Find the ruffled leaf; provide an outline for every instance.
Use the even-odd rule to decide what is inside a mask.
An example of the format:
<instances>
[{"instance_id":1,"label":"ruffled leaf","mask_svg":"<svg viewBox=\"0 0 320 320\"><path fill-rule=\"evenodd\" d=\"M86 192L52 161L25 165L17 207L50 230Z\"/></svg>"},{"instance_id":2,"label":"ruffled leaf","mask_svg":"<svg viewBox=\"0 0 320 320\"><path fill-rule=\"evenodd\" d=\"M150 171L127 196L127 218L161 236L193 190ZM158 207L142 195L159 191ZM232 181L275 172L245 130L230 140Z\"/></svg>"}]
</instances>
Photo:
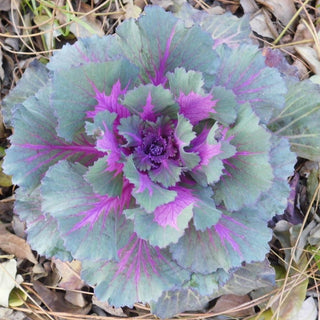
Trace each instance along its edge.
<instances>
[{"instance_id":1,"label":"ruffled leaf","mask_svg":"<svg viewBox=\"0 0 320 320\"><path fill-rule=\"evenodd\" d=\"M189 217L188 219L184 219L185 224L183 228L186 228L189 220L190 220L193 206L197 203L197 198L192 193L190 189L178 186L170 189L177 192L177 195L174 201L167 203L157 207L154 213L154 219L159 225L163 227L170 226L174 228L179 229L178 222L179 217L182 216Z\"/></svg>"},{"instance_id":2,"label":"ruffled leaf","mask_svg":"<svg viewBox=\"0 0 320 320\"><path fill-rule=\"evenodd\" d=\"M3 99L2 104L2 108L1 110L6 126L12 126L12 120L13 108L22 103L29 97L35 94L40 88L44 87L48 83L49 75L48 70L45 65L44 65L37 60L35 60L29 64L29 66L24 73L22 77L15 88Z\"/></svg>"},{"instance_id":3,"label":"ruffled leaf","mask_svg":"<svg viewBox=\"0 0 320 320\"><path fill-rule=\"evenodd\" d=\"M269 251L268 242L271 238L272 230L267 227L268 217L265 217L263 213L260 213L259 209L247 208L231 214L226 212L221 217L218 223L211 228L204 231L196 231L192 223L178 243L170 246L173 257L180 265L194 272L198 272L204 274L208 274L222 268L226 271L233 267L240 266L243 261L251 262L252 261L260 261L264 259L265 254ZM259 229L259 236L258 238L256 232ZM201 251L196 249L201 247Z\"/></svg>"},{"instance_id":4,"label":"ruffled leaf","mask_svg":"<svg viewBox=\"0 0 320 320\"><path fill-rule=\"evenodd\" d=\"M96 36L85 38L79 38L77 42L73 46L68 43L64 46L63 50L55 51L52 57L47 65L48 69L57 72L57 71L68 70L72 67L76 67L87 64L91 62L96 63L106 62L112 60L118 60L122 56L121 52L117 52L117 47L114 42L115 42L115 38L111 36L102 37Z\"/></svg>"},{"instance_id":5,"label":"ruffled leaf","mask_svg":"<svg viewBox=\"0 0 320 320\"><path fill-rule=\"evenodd\" d=\"M163 159L159 167L154 169L150 170L148 174L152 181L158 183L162 185L166 188L176 185L180 180L180 176L182 172L182 167L180 166L178 161L167 159Z\"/></svg>"},{"instance_id":6,"label":"ruffled leaf","mask_svg":"<svg viewBox=\"0 0 320 320\"><path fill-rule=\"evenodd\" d=\"M92 185L94 192L103 195L107 195L110 197L121 196L122 189L123 185L123 177L121 173L117 175L113 172L109 172L108 157L104 157L99 159L90 167L85 175L85 179Z\"/></svg>"},{"instance_id":7,"label":"ruffled leaf","mask_svg":"<svg viewBox=\"0 0 320 320\"><path fill-rule=\"evenodd\" d=\"M271 186L273 177L272 168L269 161L270 141L270 134L263 127L259 126L259 118L256 116L248 105L241 105L239 109L238 119L234 127L227 131L227 137L231 138L231 144L235 146L237 151L233 157L223 160L225 168L224 173L219 182L214 186L216 203L219 204L223 201L224 205L230 210L237 210L246 205L251 205L257 200L261 193L267 191Z\"/></svg>"},{"instance_id":8,"label":"ruffled leaf","mask_svg":"<svg viewBox=\"0 0 320 320\"><path fill-rule=\"evenodd\" d=\"M298 156L315 161L320 161L320 129L318 120L320 116L320 100L319 85L314 84L307 80L301 82L292 80L288 81L289 89L286 99L286 106L282 111L275 115L275 118L270 121L269 127L279 135L288 138L291 144L292 151L296 152Z\"/></svg>"},{"instance_id":9,"label":"ruffled leaf","mask_svg":"<svg viewBox=\"0 0 320 320\"><path fill-rule=\"evenodd\" d=\"M37 187L40 183L41 179L50 166L62 159L69 159L75 162L80 162L88 165L102 155L95 147L88 137L83 133L78 134L75 138L73 142L67 142L58 136L55 129L57 124L54 114L48 105L49 93L48 86L35 95L26 100L22 106L15 112L14 119L15 134L11 138L11 147L7 152L3 167L7 174L12 174L14 183L19 185L27 190L31 190Z\"/></svg>"},{"instance_id":10,"label":"ruffled leaf","mask_svg":"<svg viewBox=\"0 0 320 320\"><path fill-rule=\"evenodd\" d=\"M273 170L274 177L272 183L272 187L268 191L263 193L259 199L259 206L260 210L264 210L265 215L270 217L270 219L277 214L282 214L288 205L290 188L288 182L288 178L294 174L294 166L296 162L296 157L294 153L290 152L290 144L286 139L273 135L271 141L270 162L272 166Z\"/></svg>"},{"instance_id":11,"label":"ruffled leaf","mask_svg":"<svg viewBox=\"0 0 320 320\"><path fill-rule=\"evenodd\" d=\"M126 147L135 147L141 145L142 141L141 137L140 128L141 120L139 116L134 115L126 118L121 118L120 123L117 128L120 135L121 135L125 138L126 142L124 145Z\"/></svg>"},{"instance_id":12,"label":"ruffled leaf","mask_svg":"<svg viewBox=\"0 0 320 320\"><path fill-rule=\"evenodd\" d=\"M107 154L107 165L106 170L109 172L113 172L114 176L119 175L122 171L123 165L120 161L122 157L121 150L116 134L114 132L114 124L117 114L115 113L111 113L108 111L104 111L97 114L94 119L94 123L86 123L86 131L89 135L93 135L97 137L96 144L96 148L105 154Z\"/></svg>"},{"instance_id":13,"label":"ruffled leaf","mask_svg":"<svg viewBox=\"0 0 320 320\"><path fill-rule=\"evenodd\" d=\"M118 102L120 97L127 92L127 88L121 88L121 82L118 80L112 87L109 95L104 92L100 92L93 84L96 96L95 94L95 99L97 100L97 104L94 106L94 110L85 112L88 118L93 118L99 113L104 111L108 111L117 115L117 123L122 118L128 117L130 114L127 108Z\"/></svg>"},{"instance_id":14,"label":"ruffled leaf","mask_svg":"<svg viewBox=\"0 0 320 320\"><path fill-rule=\"evenodd\" d=\"M190 94L185 95L184 93L180 93L179 97L177 98L177 102L180 107L180 113L186 117L190 121L192 125L196 125L202 120L204 120L210 117L212 113L217 113L214 109L216 103L213 99L211 94L204 96L198 94L193 92L188 93Z\"/></svg>"},{"instance_id":15,"label":"ruffled leaf","mask_svg":"<svg viewBox=\"0 0 320 320\"><path fill-rule=\"evenodd\" d=\"M188 152L184 149L189 146L190 142L194 139L196 135L191 124L189 120L185 118L181 115L178 115L178 121L174 131L175 139L179 149L180 158L182 162L182 165L189 169L191 169L198 165L200 158L196 153L192 152Z\"/></svg>"},{"instance_id":16,"label":"ruffled leaf","mask_svg":"<svg viewBox=\"0 0 320 320\"><path fill-rule=\"evenodd\" d=\"M173 316L179 314L184 311L195 310L203 310L207 307L210 300L210 296L202 296L195 290L191 288L185 288L181 289L178 289L167 292L163 292L160 298L156 301L151 301L151 309L152 313L163 319L171 318Z\"/></svg>"},{"instance_id":17,"label":"ruffled leaf","mask_svg":"<svg viewBox=\"0 0 320 320\"><path fill-rule=\"evenodd\" d=\"M167 75L169 82L169 86L171 91L174 95L177 102L180 108L179 113L183 115L194 125L203 120L211 117L212 113L216 113L215 109L216 101L211 94L205 94L203 88L202 89L204 83L202 77L201 73L193 71L186 71L182 68L178 68L172 73L168 73Z\"/></svg>"},{"instance_id":18,"label":"ruffled leaf","mask_svg":"<svg viewBox=\"0 0 320 320\"><path fill-rule=\"evenodd\" d=\"M180 92L182 92L186 95L192 92L200 94L204 94L203 87L204 83L201 72L197 72L192 70L187 71L183 68L175 68L174 72L170 72L166 75L168 79L170 91L176 97L180 96Z\"/></svg>"},{"instance_id":19,"label":"ruffled leaf","mask_svg":"<svg viewBox=\"0 0 320 320\"><path fill-rule=\"evenodd\" d=\"M126 178L135 186L133 190L133 195L137 202L148 212L152 212L159 206L174 200L177 194L175 191L162 188L161 186L151 181L151 180L147 174L139 172L136 168L133 161L132 156L129 156L125 162L123 171Z\"/></svg>"},{"instance_id":20,"label":"ruffled leaf","mask_svg":"<svg viewBox=\"0 0 320 320\"><path fill-rule=\"evenodd\" d=\"M139 115L142 120L146 120L155 122L156 118L160 115L164 116L166 115L171 118L175 118L178 111L178 107L175 102L169 90L165 89L161 86L156 87L150 84L150 85L141 86L128 92L123 100L123 104L130 110L133 115Z\"/></svg>"},{"instance_id":21,"label":"ruffled leaf","mask_svg":"<svg viewBox=\"0 0 320 320\"><path fill-rule=\"evenodd\" d=\"M26 228L28 244L41 255L48 257L56 256L55 257L62 260L69 260L72 258L70 253L66 249L63 243L57 223L56 219L42 212L41 207L41 201L40 188L33 190L31 194L21 188L16 191L15 211L21 220L26 221L27 226Z\"/></svg>"},{"instance_id":22,"label":"ruffled leaf","mask_svg":"<svg viewBox=\"0 0 320 320\"><path fill-rule=\"evenodd\" d=\"M285 100L285 95L287 91L285 83L280 74L277 70L266 66L264 59L259 50L255 46L247 45L242 45L237 48L231 49L224 45L217 48L221 59L221 63L214 81L214 86L222 86L233 91L238 103L242 103L249 102L253 107L262 122L267 123L276 110L282 110Z\"/></svg>"},{"instance_id":23,"label":"ruffled leaf","mask_svg":"<svg viewBox=\"0 0 320 320\"><path fill-rule=\"evenodd\" d=\"M97 110L97 104L102 104L101 95L105 93L109 95L115 83L120 80L122 88L132 84L136 81L137 75L137 68L124 60L116 61L101 63L89 63L79 67L63 70L56 71L53 81L53 87L52 104L58 118L59 123L58 130L59 135L69 141L72 140L76 133L84 128L84 121L87 116L87 112Z\"/></svg>"},{"instance_id":24,"label":"ruffled leaf","mask_svg":"<svg viewBox=\"0 0 320 320\"><path fill-rule=\"evenodd\" d=\"M49 169L43 180L41 190L41 194L43 199L42 206L42 210L49 213L57 219L60 231L63 236L66 248L71 252L74 258L79 259L112 259L117 258L117 250L125 244L131 234L133 226L131 222L126 220L121 211L129 207L131 200L131 186L127 185L123 187L122 197L114 197L102 196L94 194L90 184L85 181L83 177L87 169L83 166L79 164L72 164L66 161L62 161Z\"/></svg>"},{"instance_id":25,"label":"ruffled leaf","mask_svg":"<svg viewBox=\"0 0 320 320\"><path fill-rule=\"evenodd\" d=\"M167 247L171 243L176 243L183 234L185 229L188 225L189 220L192 218L192 205L179 212L180 214L176 219L174 228L168 224L166 225L161 225L155 220L155 216L150 213L146 213L143 209L139 208L133 209L129 209L125 211L126 216L134 221L134 230L138 236L140 238L148 241L149 244L153 246L158 246L159 248L163 248ZM168 214L170 217L170 212Z\"/></svg>"},{"instance_id":26,"label":"ruffled leaf","mask_svg":"<svg viewBox=\"0 0 320 320\"><path fill-rule=\"evenodd\" d=\"M209 32L214 40L214 49L220 45L225 44L232 48L236 48L244 43L251 43L250 35L251 31L249 14L239 18L228 12L224 14L208 15L202 15L203 19L201 21L201 26L205 31Z\"/></svg>"},{"instance_id":27,"label":"ruffled leaf","mask_svg":"<svg viewBox=\"0 0 320 320\"><path fill-rule=\"evenodd\" d=\"M215 272L207 275L203 275L198 273L192 275L190 282L188 285L196 291L203 296L210 296L210 300L211 300L222 295L220 292L221 292L221 286L225 284L228 279L230 278L230 273L222 269L219 269Z\"/></svg>"},{"instance_id":28,"label":"ruffled leaf","mask_svg":"<svg viewBox=\"0 0 320 320\"><path fill-rule=\"evenodd\" d=\"M219 221L221 214L221 210L217 209L215 203L213 199L213 192L211 187L204 188L199 186L194 186L192 189L193 194L196 196L197 200L194 206L193 213L193 219L194 225L196 230L204 231L208 228L210 228L214 225Z\"/></svg>"},{"instance_id":29,"label":"ruffled leaf","mask_svg":"<svg viewBox=\"0 0 320 320\"><path fill-rule=\"evenodd\" d=\"M216 53L212 50L213 40L207 33L202 31L200 27L194 26L190 28L186 28L181 20L179 20L159 7L153 6L147 6L144 11L146 15L137 20L127 20L118 27L116 33L119 37L118 42L120 48L125 57L140 68L143 81L147 83L150 82L156 85L167 83L166 73L172 71L177 67L182 67L188 70L197 70L207 75L212 75L217 66L218 61ZM195 41L198 45L194 46Z\"/></svg>"},{"instance_id":30,"label":"ruffled leaf","mask_svg":"<svg viewBox=\"0 0 320 320\"><path fill-rule=\"evenodd\" d=\"M119 262L93 261L84 261L82 275L85 280L91 285L98 284L95 288L95 293L99 300L106 301L115 306L132 306L137 300L142 302L156 300L160 297L163 291L171 289L182 284L189 277L189 273L182 269L173 262L171 257L167 250L162 250L157 247L152 247L145 240L139 239L134 233L126 245L118 252L119 258Z\"/></svg>"},{"instance_id":31,"label":"ruffled leaf","mask_svg":"<svg viewBox=\"0 0 320 320\"><path fill-rule=\"evenodd\" d=\"M216 86L212 88L211 92L213 96L217 100L215 107L215 113L212 114L212 118L218 121L223 125L228 125L232 124L236 120L237 114L238 104L236 100L235 94L231 91L219 86Z\"/></svg>"},{"instance_id":32,"label":"ruffled leaf","mask_svg":"<svg viewBox=\"0 0 320 320\"><path fill-rule=\"evenodd\" d=\"M205 127L201 132L191 143L192 147L191 146L190 151L197 153L200 157L200 161L198 165L194 169L191 174L198 183L204 187L215 182L219 180L222 174L223 170L223 160L235 154L235 148L226 141L224 139L222 131L217 125L212 126L214 127L209 128Z\"/></svg>"}]
</instances>

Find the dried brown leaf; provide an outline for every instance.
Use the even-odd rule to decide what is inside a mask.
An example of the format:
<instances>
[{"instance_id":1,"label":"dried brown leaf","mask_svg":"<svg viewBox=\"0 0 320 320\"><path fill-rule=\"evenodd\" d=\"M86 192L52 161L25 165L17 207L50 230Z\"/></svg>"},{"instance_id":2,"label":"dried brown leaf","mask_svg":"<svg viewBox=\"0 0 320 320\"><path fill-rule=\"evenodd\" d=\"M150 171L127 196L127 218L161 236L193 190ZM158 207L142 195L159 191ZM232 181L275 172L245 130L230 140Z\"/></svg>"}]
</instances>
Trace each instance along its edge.
<instances>
[{"instance_id":1,"label":"dried brown leaf","mask_svg":"<svg viewBox=\"0 0 320 320\"><path fill-rule=\"evenodd\" d=\"M238 308L242 310L240 310L228 312L228 310L231 310L251 301L249 296L247 295L240 296L231 294L227 294L229 295L224 295L219 298L216 304L212 310L210 311L217 313L227 312L226 313L227 315L238 318L238 317L242 317L249 316L255 314L253 307L248 308L242 307Z\"/></svg>"},{"instance_id":2,"label":"dried brown leaf","mask_svg":"<svg viewBox=\"0 0 320 320\"><path fill-rule=\"evenodd\" d=\"M80 18L74 18L73 22L70 26L70 30L77 38L82 37L87 37L91 36L95 34L99 36L103 36L104 34L102 30L101 22L92 14L87 15ZM92 10L90 6L82 2L81 3L80 11L86 13L90 12Z\"/></svg>"},{"instance_id":3,"label":"dried brown leaf","mask_svg":"<svg viewBox=\"0 0 320 320\"><path fill-rule=\"evenodd\" d=\"M14 254L17 258L26 259L35 264L37 264L37 261L33 254L29 245L25 240L7 231L4 225L0 225L0 247L1 249L9 254Z\"/></svg>"},{"instance_id":4,"label":"dried brown leaf","mask_svg":"<svg viewBox=\"0 0 320 320\"><path fill-rule=\"evenodd\" d=\"M312 71L316 74L320 75L320 62L317 56L317 54L315 50L311 47L305 46L295 46L295 49L299 54L307 63Z\"/></svg>"},{"instance_id":5,"label":"dried brown leaf","mask_svg":"<svg viewBox=\"0 0 320 320\"><path fill-rule=\"evenodd\" d=\"M114 316L123 317L127 317L127 315L123 312L122 308L116 308L112 306L107 302L103 302L99 300L94 296L93 296L92 300L93 304L98 306L100 308L107 312L107 313L112 315Z\"/></svg>"},{"instance_id":6,"label":"dried brown leaf","mask_svg":"<svg viewBox=\"0 0 320 320\"><path fill-rule=\"evenodd\" d=\"M52 311L61 312L67 312L73 314L86 314L90 311L91 307L90 303L83 307L79 307L74 305L66 300L65 300L63 292L54 291L49 289L40 282L38 281L34 281L33 284L34 288L48 308L52 310Z\"/></svg>"},{"instance_id":7,"label":"dried brown leaf","mask_svg":"<svg viewBox=\"0 0 320 320\"><path fill-rule=\"evenodd\" d=\"M259 8L255 0L240 0L240 3L244 11L244 13L248 14L249 13L251 14L257 12Z\"/></svg>"},{"instance_id":8,"label":"dried brown leaf","mask_svg":"<svg viewBox=\"0 0 320 320\"><path fill-rule=\"evenodd\" d=\"M81 262L76 260L74 260L71 262L64 262L58 259L53 259L53 261L55 265L56 270L61 277L61 282L60 280L59 286L67 290L75 290L80 289L84 286L84 282L82 281L80 276L81 266Z\"/></svg>"},{"instance_id":9,"label":"dried brown leaf","mask_svg":"<svg viewBox=\"0 0 320 320\"><path fill-rule=\"evenodd\" d=\"M265 0L261 1L262 0L258 1L263 4L268 8L269 8L276 18L280 20L283 25L286 26L290 21L295 14L296 13L296 9L294 3L294 1L290 0L280 0L282 1L276 0Z\"/></svg>"},{"instance_id":10,"label":"dried brown leaf","mask_svg":"<svg viewBox=\"0 0 320 320\"><path fill-rule=\"evenodd\" d=\"M254 14L250 20L250 25L253 31L260 35L260 36L273 39L277 36L277 32L268 14L263 11L265 10L259 10Z\"/></svg>"}]
</instances>

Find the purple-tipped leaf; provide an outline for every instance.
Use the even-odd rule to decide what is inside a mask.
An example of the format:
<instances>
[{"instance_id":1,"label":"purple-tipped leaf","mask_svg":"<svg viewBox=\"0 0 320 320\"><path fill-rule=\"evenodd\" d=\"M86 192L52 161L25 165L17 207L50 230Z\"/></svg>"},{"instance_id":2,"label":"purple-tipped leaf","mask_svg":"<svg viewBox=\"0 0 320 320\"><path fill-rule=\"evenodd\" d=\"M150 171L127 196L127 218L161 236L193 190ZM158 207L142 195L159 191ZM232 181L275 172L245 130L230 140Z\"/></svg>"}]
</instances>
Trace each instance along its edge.
<instances>
[{"instance_id":1,"label":"purple-tipped leaf","mask_svg":"<svg viewBox=\"0 0 320 320\"><path fill-rule=\"evenodd\" d=\"M79 67L63 70L56 72L53 81L52 105L57 115L59 124L58 127L58 134L62 137L69 141L81 130L83 130L85 120L89 111L89 117L101 109L112 111L116 108L114 101L119 90L115 90L115 84L120 81L122 90L128 86L132 86L136 82L137 72L136 67L124 60L101 63L89 63ZM112 98L107 99L103 96L108 96L111 94Z\"/></svg>"},{"instance_id":2,"label":"purple-tipped leaf","mask_svg":"<svg viewBox=\"0 0 320 320\"><path fill-rule=\"evenodd\" d=\"M72 164L66 161L62 161L49 169L43 181L41 192L43 200L42 209L44 212L48 212L57 219L60 231L63 236L66 248L71 252L74 258L79 259L114 259L117 255L117 251L128 239L132 230L132 221L126 221L122 211L130 206L131 200L131 186L127 184L123 189L122 193L122 197L111 197L94 194L91 185L85 181L83 177L87 169L79 164ZM60 199L58 205L56 199Z\"/></svg>"},{"instance_id":3,"label":"purple-tipped leaf","mask_svg":"<svg viewBox=\"0 0 320 320\"><path fill-rule=\"evenodd\" d=\"M167 13L161 8L154 6L149 6L145 8L146 16L142 16L139 20L128 20L119 26L116 33L119 37L118 42L120 48L125 57L140 68L142 80L146 83L150 82L155 85L164 84L168 81L165 73L174 71L175 68L182 67L188 70L196 70L204 73L204 75L212 75L216 69L218 60L215 52L211 48L213 44L212 38L198 26L194 26L190 28L186 28L183 22L172 15ZM197 46L192 45L196 42Z\"/></svg>"},{"instance_id":4,"label":"purple-tipped leaf","mask_svg":"<svg viewBox=\"0 0 320 320\"><path fill-rule=\"evenodd\" d=\"M13 182L28 190L31 190L37 187L48 168L60 160L64 159L68 159L88 165L100 157L103 154L95 148L92 140L83 133L79 133L72 142L68 142L58 136L56 130L57 121L52 111L46 102L49 100L49 90L46 87L38 92L36 97L30 97L15 113L13 122L15 127L15 133L11 140L12 147L8 151L4 162L3 167L7 174L13 174ZM41 109L41 114L38 110Z\"/></svg>"},{"instance_id":5,"label":"purple-tipped leaf","mask_svg":"<svg viewBox=\"0 0 320 320\"><path fill-rule=\"evenodd\" d=\"M135 186L133 190L133 196L140 205L148 212L152 212L159 206L174 200L177 194L175 191L166 189L162 187L158 184L153 182L146 173L142 173L138 171L134 164L132 157L131 156L127 158L124 167L124 174L127 179Z\"/></svg>"}]
</instances>

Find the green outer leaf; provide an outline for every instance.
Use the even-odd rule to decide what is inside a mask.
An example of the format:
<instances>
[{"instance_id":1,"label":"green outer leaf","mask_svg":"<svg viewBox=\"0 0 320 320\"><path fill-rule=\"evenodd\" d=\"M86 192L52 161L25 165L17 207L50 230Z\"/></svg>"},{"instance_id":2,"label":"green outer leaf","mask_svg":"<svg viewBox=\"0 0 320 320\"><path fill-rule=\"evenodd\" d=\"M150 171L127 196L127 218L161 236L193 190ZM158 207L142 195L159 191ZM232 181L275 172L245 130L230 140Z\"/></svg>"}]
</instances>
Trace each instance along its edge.
<instances>
[{"instance_id":1,"label":"green outer leaf","mask_svg":"<svg viewBox=\"0 0 320 320\"><path fill-rule=\"evenodd\" d=\"M22 188L17 189L16 192L15 211L21 220L26 221L27 226L26 230L27 234L27 239L32 249L37 250L38 253L47 257L52 257L54 256L62 260L71 260L71 255L65 247L55 218L47 214L43 214L41 210L41 203L40 188L38 187L30 193Z\"/></svg>"},{"instance_id":2,"label":"green outer leaf","mask_svg":"<svg viewBox=\"0 0 320 320\"><path fill-rule=\"evenodd\" d=\"M184 311L193 310L201 310L206 306L209 301L226 294L232 294L243 295L260 288L274 286L275 275L273 269L266 260L264 261L245 265L228 273L220 269L216 272L208 275L193 274L190 281L186 284L184 289L174 291L164 292L157 302L151 302L151 308L153 313L162 318L169 318Z\"/></svg>"},{"instance_id":3,"label":"green outer leaf","mask_svg":"<svg viewBox=\"0 0 320 320\"><path fill-rule=\"evenodd\" d=\"M54 74L53 85L52 105L57 114L59 125L57 130L59 135L69 141L71 141L77 132L84 129L84 121L86 118L86 111L93 110L93 107L97 104L95 88L101 92L104 91L109 95L113 85L120 80L123 89L129 82L132 87L137 78L137 68L125 60L120 60L116 61L99 63L91 63L75 68L69 68L65 70L60 70Z\"/></svg>"},{"instance_id":4,"label":"green outer leaf","mask_svg":"<svg viewBox=\"0 0 320 320\"><path fill-rule=\"evenodd\" d=\"M68 143L63 139L57 136L56 129L57 121L53 111L48 104L51 90L51 86L47 86L39 90L36 95L28 98L16 111L13 120L15 130L14 134L11 138L11 147L7 150L7 154L4 160L3 167L5 173L12 175L13 183L18 185L29 191L31 191L39 185L43 176L49 167L61 159L69 159L87 164L91 163L97 156L98 151L94 147L89 138L83 133L78 134L72 143Z\"/></svg>"},{"instance_id":5,"label":"green outer leaf","mask_svg":"<svg viewBox=\"0 0 320 320\"><path fill-rule=\"evenodd\" d=\"M221 286L225 284L230 277L230 273L225 271L222 269L218 269L217 271L208 275L204 275L197 273L192 275L190 282L186 285L187 288L187 286L195 290L200 294L203 296L219 296L219 290Z\"/></svg>"},{"instance_id":6,"label":"green outer leaf","mask_svg":"<svg viewBox=\"0 0 320 320\"><path fill-rule=\"evenodd\" d=\"M263 260L266 254L269 250L268 243L272 235L272 231L267 225L269 218L258 208L246 208L232 213L221 210L223 214L217 224L211 228L204 231L197 231L191 223L184 236L180 238L177 244L170 245L170 250L175 260L182 266L190 271L205 274L209 274L217 270L223 268L226 272L232 268L240 266L243 261L250 262ZM256 235L259 231L259 236Z\"/></svg>"},{"instance_id":7,"label":"green outer leaf","mask_svg":"<svg viewBox=\"0 0 320 320\"><path fill-rule=\"evenodd\" d=\"M228 280L222 287L220 290L220 295L225 294L230 294L243 295L248 293L259 288L275 286L275 275L274 268L270 264L270 263L266 258L263 261L248 263L234 270L231 274L231 276Z\"/></svg>"},{"instance_id":8,"label":"green outer leaf","mask_svg":"<svg viewBox=\"0 0 320 320\"><path fill-rule=\"evenodd\" d=\"M240 106L237 120L234 127L228 130L227 137L233 137L230 142L237 148L236 154L232 157L225 160L225 165L226 173L214 187L215 193L215 200L218 205L223 201L227 209L232 211L237 210L246 205L251 205L257 200L261 193L267 191L271 186L273 178L272 168L269 161L270 143L270 133L259 124L259 118L255 115L250 106L246 104Z\"/></svg>"},{"instance_id":9,"label":"green outer leaf","mask_svg":"<svg viewBox=\"0 0 320 320\"><path fill-rule=\"evenodd\" d=\"M196 26L189 28L185 28L184 23L162 9L156 6L147 6L144 11L145 15L136 20L131 19L126 21L119 26L116 31L119 49L125 56L129 60L140 68L142 77L146 83L153 82L157 85L165 80L162 77L168 72L172 71L177 67L182 67L188 70L193 70L203 72L205 78L213 74L217 68L218 58L216 54L212 49L213 40L208 33L202 31L200 27ZM154 73L158 71L158 76ZM195 41L198 45L194 46Z\"/></svg>"},{"instance_id":10,"label":"green outer leaf","mask_svg":"<svg viewBox=\"0 0 320 320\"><path fill-rule=\"evenodd\" d=\"M220 55L221 61L220 65L213 83L206 83L206 87L210 90L214 86L221 86L232 90L235 94L236 99L238 103L244 103L249 102L260 119L261 122L266 124L272 116L282 110L285 102L285 95L288 91L284 80L277 69L267 67L263 56L260 51L256 46L243 44L237 48L232 49L224 45L218 46L217 51Z\"/></svg>"},{"instance_id":11,"label":"green outer leaf","mask_svg":"<svg viewBox=\"0 0 320 320\"><path fill-rule=\"evenodd\" d=\"M137 170L135 166L131 154L126 160L123 171L125 176L135 187L133 191L133 195L136 200L148 213L152 212L159 206L166 203L170 202L174 200L177 194L175 191L169 190L163 188L159 185L151 181L147 174L141 173Z\"/></svg>"},{"instance_id":12,"label":"green outer leaf","mask_svg":"<svg viewBox=\"0 0 320 320\"><path fill-rule=\"evenodd\" d=\"M49 74L46 66L41 63L37 60L34 60L29 66L26 70L22 77L19 81L16 87L3 99L1 111L3 115L5 124L7 126L12 126L12 113L14 107L19 108L17 105L22 103L29 97L35 94L42 87L46 86L49 78Z\"/></svg>"},{"instance_id":13,"label":"green outer leaf","mask_svg":"<svg viewBox=\"0 0 320 320\"><path fill-rule=\"evenodd\" d=\"M86 182L83 177L88 169L80 164L73 164L66 161L61 161L49 169L42 182L41 193L43 199L42 204L42 210L49 213L57 219L59 225L59 229L63 237L65 245L72 253L73 257L77 259L103 259L107 260L112 259L117 259L117 251L126 243L132 232L133 226L131 222L126 220L122 214L111 207L107 197L95 196L89 183ZM113 197L111 201L115 201L118 199Z\"/></svg>"},{"instance_id":14,"label":"green outer leaf","mask_svg":"<svg viewBox=\"0 0 320 320\"><path fill-rule=\"evenodd\" d=\"M299 157L305 158L314 161L320 161L320 128L319 124L320 112L320 94L319 85L313 84L310 80L296 81L292 79L288 81L288 92L286 96L286 103L285 108L276 114L274 118L269 123L269 128L274 131L279 135L288 138L291 144L292 151L296 152Z\"/></svg>"},{"instance_id":15,"label":"green outer leaf","mask_svg":"<svg viewBox=\"0 0 320 320\"><path fill-rule=\"evenodd\" d=\"M288 200L290 189L288 182L288 177L294 174L294 166L296 162L296 157L294 153L290 151L290 145L288 141L284 138L279 137L273 134L271 138L271 143L270 162L272 166L274 177L271 188L266 192L262 193L261 197L259 199L259 206L260 210L264 210L266 216L267 216L271 219L274 215L278 214L282 214L288 205Z\"/></svg>"},{"instance_id":16,"label":"green outer leaf","mask_svg":"<svg viewBox=\"0 0 320 320\"><path fill-rule=\"evenodd\" d=\"M82 277L88 283L95 286L95 294L101 301L108 301L111 305L118 306L131 306L138 301L145 302L158 299L161 295L163 291L170 290L176 287L180 287L190 276L189 272L184 270L174 263L168 251L151 246L144 240L134 238L123 251L119 253L120 257L119 263L102 261L84 260L82 266Z\"/></svg>"},{"instance_id":17,"label":"green outer leaf","mask_svg":"<svg viewBox=\"0 0 320 320\"><path fill-rule=\"evenodd\" d=\"M185 289L181 289L165 292L163 292L160 298L156 301L151 301L151 312L161 318L166 319L178 314L184 311L193 310L204 310L208 305L210 298L209 296L202 296L194 289L187 288Z\"/></svg>"},{"instance_id":18,"label":"green outer leaf","mask_svg":"<svg viewBox=\"0 0 320 320\"><path fill-rule=\"evenodd\" d=\"M229 12L223 14L219 14L203 15L203 18L200 24L203 29L211 34L212 38L215 40L214 44L214 48L224 43L228 45L229 47L234 48L244 43L251 43L250 34L252 30L249 23L250 19L249 15L244 15L243 17L239 18Z\"/></svg>"},{"instance_id":19,"label":"green outer leaf","mask_svg":"<svg viewBox=\"0 0 320 320\"><path fill-rule=\"evenodd\" d=\"M97 63L104 62L112 60L118 60L122 56L121 52L117 52L117 47L114 42L115 42L115 36L107 36L103 37L95 36L85 38L79 38L75 44L71 46L68 42L62 49L63 50L55 51L52 57L47 65L48 69L54 71L54 72L66 70L86 64L89 62L93 62Z\"/></svg>"}]
</instances>

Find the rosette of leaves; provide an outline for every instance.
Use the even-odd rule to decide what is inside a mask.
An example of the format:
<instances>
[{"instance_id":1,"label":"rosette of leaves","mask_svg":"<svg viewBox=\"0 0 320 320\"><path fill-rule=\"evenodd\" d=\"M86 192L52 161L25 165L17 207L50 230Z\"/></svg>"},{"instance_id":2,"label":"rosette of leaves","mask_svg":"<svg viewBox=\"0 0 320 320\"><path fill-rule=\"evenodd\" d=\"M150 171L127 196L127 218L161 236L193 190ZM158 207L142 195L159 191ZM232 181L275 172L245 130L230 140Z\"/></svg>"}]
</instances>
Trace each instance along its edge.
<instances>
[{"instance_id":1,"label":"rosette of leaves","mask_svg":"<svg viewBox=\"0 0 320 320\"><path fill-rule=\"evenodd\" d=\"M264 260L271 234L266 223L272 216L284 210L289 190L285 179L291 172L294 160L287 141L272 134L265 125L272 115L283 108L286 86L278 70L266 66L264 58L256 47L223 34L224 38L213 39L211 29L205 24L186 27L183 21L157 7L148 7L139 19L125 21L112 36L83 39L55 54L46 67L38 62L30 66L17 86L5 101L4 111L7 123L15 128L4 163L5 173L13 175L13 182L18 185L15 208L16 213L27 222L28 241L40 254L67 259L80 259L83 265L82 278L94 287L97 297L116 306L131 305L137 301L148 302L154 306L165 305L170 294L185 293L206 299L228 280L229 272L243 263ZM200 306L182 305L172 312ZM164 313L155 306L153 312L168 316L169 309Z\"/></svg>"}]
</instances>

